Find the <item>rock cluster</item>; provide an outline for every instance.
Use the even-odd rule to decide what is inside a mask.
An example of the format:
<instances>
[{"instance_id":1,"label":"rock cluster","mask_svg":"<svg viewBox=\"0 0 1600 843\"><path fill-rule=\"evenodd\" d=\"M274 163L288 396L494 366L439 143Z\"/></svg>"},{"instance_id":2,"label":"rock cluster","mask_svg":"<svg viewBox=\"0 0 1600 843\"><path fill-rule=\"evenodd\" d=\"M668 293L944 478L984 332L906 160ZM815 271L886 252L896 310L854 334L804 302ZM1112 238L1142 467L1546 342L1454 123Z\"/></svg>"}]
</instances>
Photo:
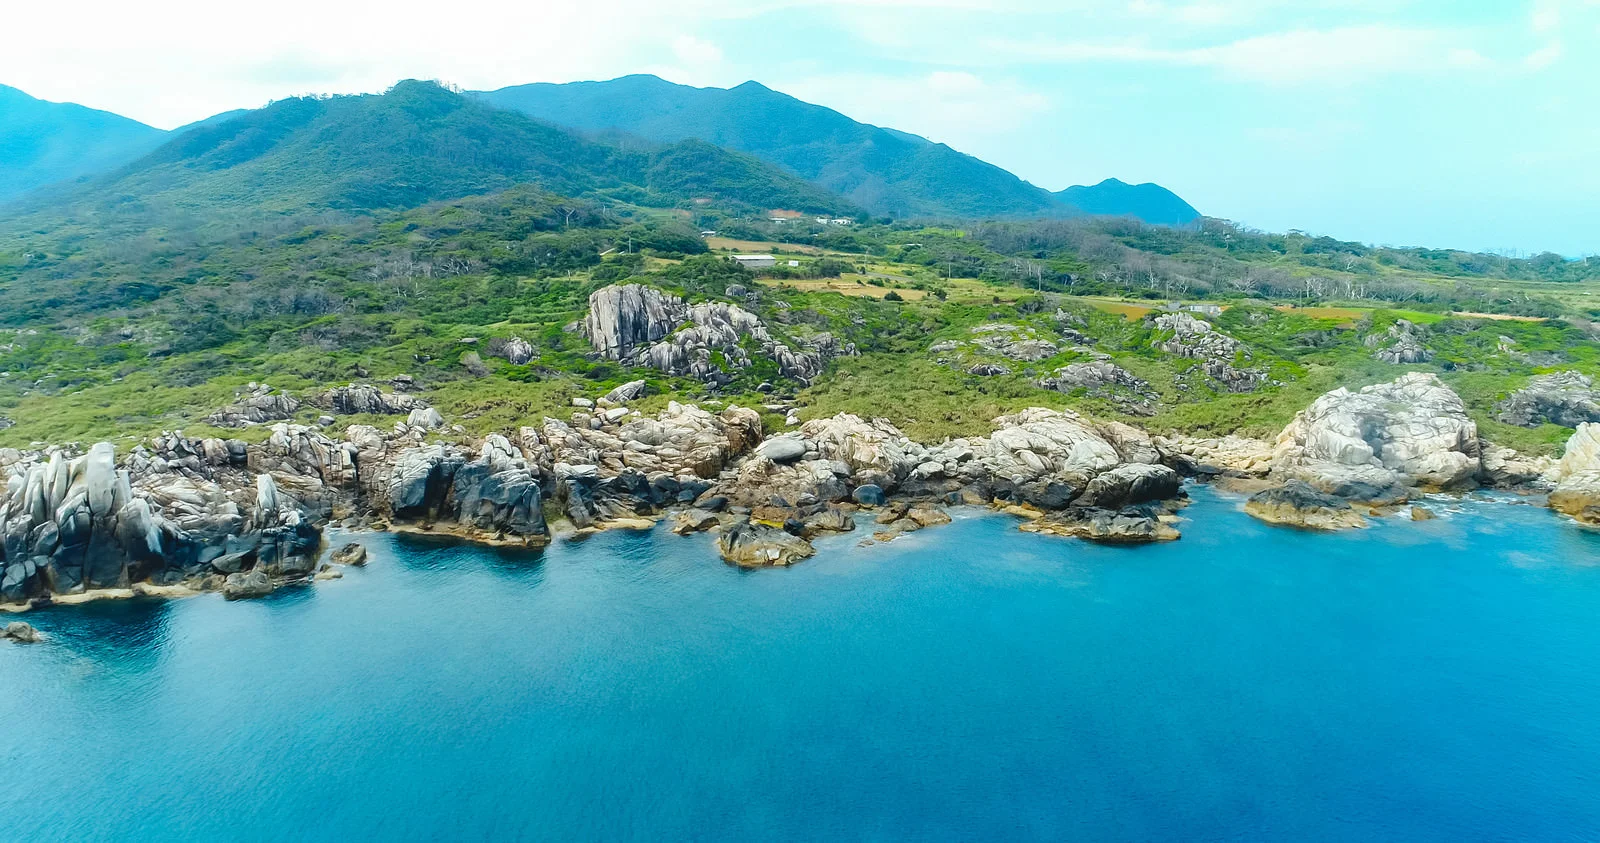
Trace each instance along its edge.
<instances>
[{"instance_id":1,"label":"rock cluster","mask_svg":"<svg viewBox=\"0 0 1600 843\"><path fill-rule=\"evenodd\" d=\"M1564 371L1533 377L1524 388L1512 393L1495 406L1495 418L1504 423L1525 427L1535 427L1546 423L1575 428L1581 424L1600 422L1600 391L1596 390L1593 378L1574 371Z\"/></svg>"},{"instance_id":2,"label":"rock cluster","mask_svg":"<svg viewBox=\"0 0 1600 843\"><path fill-rule=\"evenodd\" d=\"M514 336L503 344L499 350L506 360L513 365L524 365L535 358L536 352L532 344L520 337Z\"/></svg>"},{"instance_id":3,"label":"rock cluster","mask_svg":"<svg viewBox=\"0 0 1600 843\"><path fill-rule=\"evenodd\" d=\"M1060 350L1058 345L1052 341L1035 336L1032 331L1013 325L1001 323L988 323L972 328L972 332L978 336L974 343L981 350L1024 362L1036 362L1055 355Z\"/></svg>"},{"instance_id":4,"label":"rock cluster","mask_svg":"<svg viewBox=\"0 0 1600 843\"><path fill-rule=\"evenodd\" d=\"M1378 348L1373 355L1376 359L1393 364L1413 364L1426 362L1432 360L1434 354L1422 344L1419 327L1405 319L1398 319L1382 334L1369 335L1364 341L1368 347Z\"/></svg>"},{"instance_id":5,"label":"rock cluster","mask_svg":"<svg viewBox=\"0 0 1600 843\"><path fill-rule=\"evenodd\" d=\"M150 471L159 457L130 462L133 468L118 468L113 445L101 442L79 456L58 449L46 455L22 455L2 467L9 479L0 514L0 600L16 602L55 593L73 593L89 589L124 588L136 582L168 583L253 569L274 577L291 577L310 573L321 534L307 519L296 502L280 492L271 474L256 475L253 484L227 487L204 478L201 472L180 473L163 459L161 471Z\"/></svg>"},{"instance_id":6,"label":"rock cluster","mask_svg":"<svg viewBox=\"0 0 1600 843\"><path fill-rule=\"evenodd\" d=\"M1197 369L1212 388L1233 393L1251 392L1265 384L1268 380L1266 372L1259 369L1241 367L1238 361L1250 358L1249 351L1242 342L1217 330L1207 322L1185 312L1159 314L1152 321L1158 334L1152 342L1154 347L1173 355L1198 361Z\"/></svg>"},{"instance_id":7,"label":"rock cluster","mask_svg":"<svg viewBox=\"0 0 1600 843\"><path fill-rule=\"evenodd\" d=\"M274 391L269 385L252 382L244 388L236 401L219 409L206 419L207 424L223 428L241 428L293 418L301 403L292 396Z\"/></svg>"},{"instance_id":8,"label":"rock cluster","mask_svg":"<svg viewBox=\"0 0 1600 843\"><path fill-rule=\"evenodd\" d=\"M1109 361L1096 360L1073 363L1058 369L1050 376L1039 381L1038 385L1042 388L1069 394L1081 390L1090 396L1109 400L1126 412L1136 415L1154 415L1159 396L1150 384Z\"/></svg>"},{"instance_id":9,"label":"rock cluster","mask_svg":"<svg viewBox=\"0 0 1600 843\"><path fill-rule=\"evenodd\" d=\"M833 357L854 354L854 347L840 344L831 334L821 334L805 339L802 347L794 348L776 339L758 316L734 304L714 301L690 305L679 297L650 286L633 284L608 286L590 295L590 311L581 328L596 351L606 358L713 383L728 383L734 370L748 368L752 363L746 340L775 362L783 376L808 384Z\"/></svg>"},{"instance_id":10,"label":"rock cluster","mask_svg":"<svg viewBox=\"0 0 1600 843\"><path fill-rule=\"evenodd\" d=\"M341 415L407 415L416 410L429 408L428 403L423 399L404 393L386 393L369 384L351 384L344 387L337 387L317 397L313 402L317 406Z\"/></svg>"},{"instance_id":11,"label":"rock cluster","mask_svg":"<svg viewBox=\"0 0 1600 843\"><path fill-rule=\"evenodd\" d=\"M912 441L885 420L866 420L847 414L808 421L796 432L767 441L712 493L731 507L749 510L761 520L787 526L792 535L805 535L822 512L857 505L885 507L887 528L874 538L887 538L939 521L913 507L902 512L893 509L905 500L994 504L1015 508L1018 514L1054 513L1049 531L1035 523L1030 529L1107 541L1145 541L1177 538L1169 523L1172 502L1182 497L1180 476L1163 464L1153 442L1140 431L1122 424L1096 424L1072 412L1034 408L997 418L992 435L928 445ZM700 517L696 527L712 520Z\"/></svg>"}]
</instances>

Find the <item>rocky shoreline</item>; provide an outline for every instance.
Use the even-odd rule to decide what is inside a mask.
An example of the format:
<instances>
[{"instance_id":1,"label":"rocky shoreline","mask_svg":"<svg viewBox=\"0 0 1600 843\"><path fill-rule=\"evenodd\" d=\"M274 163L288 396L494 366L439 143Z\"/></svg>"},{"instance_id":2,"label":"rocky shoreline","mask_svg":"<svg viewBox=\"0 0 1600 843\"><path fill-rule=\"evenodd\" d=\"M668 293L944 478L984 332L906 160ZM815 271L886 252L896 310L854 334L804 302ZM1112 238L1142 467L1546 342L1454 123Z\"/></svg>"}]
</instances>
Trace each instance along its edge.
<instances>
[{"instance_id":1,"label":"rocky shoreline","mask_svg":"<svg viewBox=\"0 0 1600 843\"><path fill-rule=\"evenodd\" d=\"M331 414L312 427L276 420L294 401L257 384L217 418L272 425L261 443L167 434L120 455L110 443L0 451L5 496L0 505L0 607L11 610L104 597L220 592L230 599L264 596L286 582L338 577L338 566L365 561L357 546L324 558L324 527L418 532L495 545L539 547L557 531L650 526L671 516L675 533L714 532L719 553L730 565L787 566L811 556L815 536L855 531L868 514L876 527L866 545L948 522L947 505L981 505L1018 516L1029 532L1120 544L1176 540L1187 477L1252 492L1244 511L1271 523L1309 529L1357 528L1425 493L1493 488L1548 492L1551 507L1585 524L1600 524L1600 424L1581 423L1561 460L1530 459L1483 441L1459 397L1432 375L1412 372L1389 383L1325 394L1296 416L1273 442L1243 438L1154 437L1127 424L1089 419L1070 411L1033 408L995 418L990 434L930 444L913 441L888 422L844 414L807 421L781 434L766 437L757 411L733 406L715 412L675 401L651 417L629 407L645 390L641 380L594 399L575 398L571 417L470 440L399 380L393 393L354 383L311 399L329 412L404 415L387 431L368 425L338 426ZM602 295L584 330L598 350L615 359L629 359L637 348L676 350L642 357L669 370L680 358L699 368L716 344L764 334L740 313L727 337L705 326L720 325L728 313L705 311L703 330L663 334L683 304L629 289ZM605 309L631 297L667 315L655 320ZM1515 405L1523 417L1541 413L1536 395Z\"/></svg>"}]
</instances>

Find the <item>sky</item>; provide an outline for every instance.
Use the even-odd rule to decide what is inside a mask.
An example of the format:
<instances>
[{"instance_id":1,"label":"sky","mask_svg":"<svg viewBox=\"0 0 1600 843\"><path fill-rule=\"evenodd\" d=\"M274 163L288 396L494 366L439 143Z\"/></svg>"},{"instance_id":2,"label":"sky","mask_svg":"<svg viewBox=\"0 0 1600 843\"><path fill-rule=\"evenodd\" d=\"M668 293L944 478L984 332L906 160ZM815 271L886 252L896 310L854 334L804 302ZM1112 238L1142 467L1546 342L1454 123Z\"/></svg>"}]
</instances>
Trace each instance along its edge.
<instances>
[{"instance_id":1,"label":"sky","mask_svg":"<svg viewBox=\"0 0 1600 843\"><path fill-rule=\"evenodd\" d=\"M438 79L470 89L653 73L682 84L727 87L751 79L863 121L914 132L990 161L1052 191L1109 177L1166 185L1205 213L1269 231L1301 230L1372 243L1579 256L1600 253L1600 0L763 0L428 0L280 0L268 5L192 0L77 0L68 4L20 1L4 12L10 36L0 51L0 81L39 97L110 110L164 128L291 95L380 91L402 78Z\"/></svg>"}]
</instances>

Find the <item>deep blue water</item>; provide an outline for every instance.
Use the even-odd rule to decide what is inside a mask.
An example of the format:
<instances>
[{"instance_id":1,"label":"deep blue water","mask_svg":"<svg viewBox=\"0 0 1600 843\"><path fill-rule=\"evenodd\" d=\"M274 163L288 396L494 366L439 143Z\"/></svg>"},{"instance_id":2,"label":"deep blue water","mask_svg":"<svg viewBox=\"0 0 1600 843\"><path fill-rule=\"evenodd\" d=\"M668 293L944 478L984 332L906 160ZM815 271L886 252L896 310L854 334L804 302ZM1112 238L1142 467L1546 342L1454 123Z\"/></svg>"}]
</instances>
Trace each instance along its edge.
<instances>
[{"instance_id":1,"label":"deep blue water","mask_svg":"<svg viewBox=\"0 0 1600 843\"><path fill-rule=\"evenodd\" d=\"M1436 522L1388 521L1366 531L1324 536L1266 527L1237 512L1238 501L1199 489L1180 543L1118 549L1020 533L1009 518L975 513L885 546L856 549L861 534L824 542L819 556L792 569L745 572L721 564L706 538L618 532L525 555L369 534L372 563L338 581L284 591L263 602L227 604L218 597L68 607L29 616L53 640L31 647L0 645L0 840L431 839L651 840L1010 839L1139 840L1579 840L1600 838L1600 538L1531 506L1470 502Z\"/></svg>"}]
</instances>

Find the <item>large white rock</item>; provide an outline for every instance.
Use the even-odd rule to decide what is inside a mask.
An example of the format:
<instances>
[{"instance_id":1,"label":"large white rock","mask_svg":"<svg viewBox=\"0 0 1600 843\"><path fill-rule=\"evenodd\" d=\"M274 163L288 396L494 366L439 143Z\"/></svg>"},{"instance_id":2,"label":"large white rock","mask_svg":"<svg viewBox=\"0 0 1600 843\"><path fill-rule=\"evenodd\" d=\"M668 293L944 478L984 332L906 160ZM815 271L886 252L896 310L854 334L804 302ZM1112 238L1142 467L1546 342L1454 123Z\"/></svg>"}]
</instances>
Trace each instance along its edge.
<instances>
[{"instance_id":1,"label":"large white rock","mask_svg":"<svg viewBox=\"0 0 1600 843\"><path fill-rule=\"evenodd\" d=\"M1325 492L1340 484L1359 483L1380 486L1396 484L1434 488L1458 488L1475 485L1481 469L1481 445L1475 423L1467 415L1462 399L1430 373L1409 373L1391 382L1365 387L1355 393L1343 388L1326 393L1297 415L1278 437L1274 452L1274 476L1303 479Z\"/></svg>"}]
</instances>

